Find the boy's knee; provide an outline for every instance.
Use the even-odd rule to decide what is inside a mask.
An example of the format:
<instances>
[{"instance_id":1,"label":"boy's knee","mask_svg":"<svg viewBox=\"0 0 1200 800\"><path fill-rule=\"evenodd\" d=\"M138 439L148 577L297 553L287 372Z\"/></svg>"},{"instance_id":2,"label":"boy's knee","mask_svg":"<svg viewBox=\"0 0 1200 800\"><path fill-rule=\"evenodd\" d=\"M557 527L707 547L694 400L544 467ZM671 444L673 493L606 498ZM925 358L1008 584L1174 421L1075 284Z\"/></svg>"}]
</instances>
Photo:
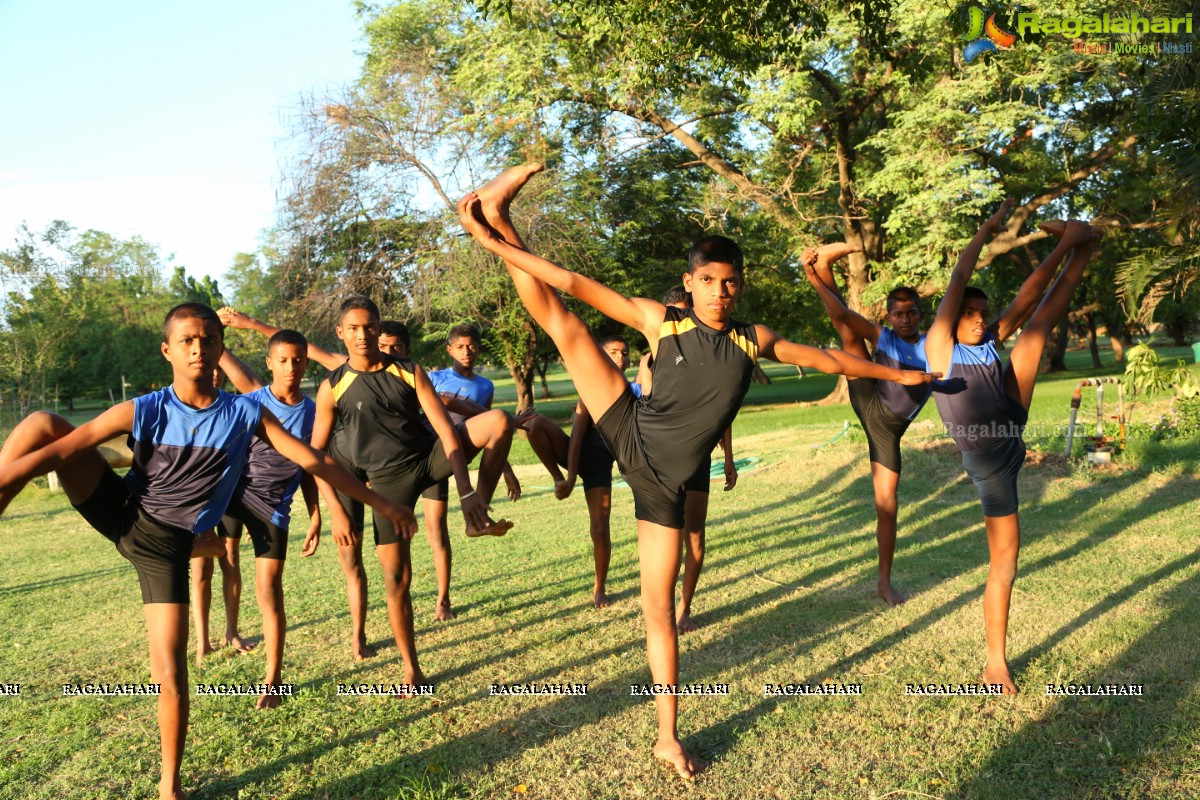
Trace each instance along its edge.
<instances>
[{"instance_id":1,"label":"boy's knee","mask_svg":"<svg viewBox=\"0 0 1200 800\"><path fill-rule=\"evenodd\" d=\"M31 413L19 424L18 428L23 428L25 433L32 437L37 447L41 447L70 433L75 428L64 418L51 412L42 410Z\"/></svg>"}]
</instances>

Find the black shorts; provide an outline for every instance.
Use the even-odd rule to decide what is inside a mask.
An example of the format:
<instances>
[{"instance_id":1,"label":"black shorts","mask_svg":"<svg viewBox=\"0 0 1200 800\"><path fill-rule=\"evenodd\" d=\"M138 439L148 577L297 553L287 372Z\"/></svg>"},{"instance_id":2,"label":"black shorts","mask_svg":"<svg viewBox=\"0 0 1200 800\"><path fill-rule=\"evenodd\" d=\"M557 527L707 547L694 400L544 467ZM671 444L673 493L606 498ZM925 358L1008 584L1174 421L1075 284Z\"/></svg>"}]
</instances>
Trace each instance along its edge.
<instances>
[{"instance_id":1,"label":"black shorts","mask_svg":"<svg viewBox=\"0 0 1200 800\"><path fill-rule=\"evenodd\" d=\"M961 451L963 467L975 484L980 497L984 515L991 517L1002 517L1016 513L1018 509L1017 476L1025 460L1026 447L1022 438L1012 435L982 448Z\"/></svg>"},{"instance_id":2,"label":"black shorts","mask_svg":"<svg viewBox=\"0 0 1200 800\"><path fill-rule=\"evenodd\" d=\"M633 492L636 519L676 529L683 529L686 491L682 486L674 490L665 486L648 463L639 434L636 416L637 399L627 384L624 391L595 424L618 465L623 478Z\"/></svg>"},{"instance_id":3,"label":"black shorts","mask_svg":"<svg viewBox=\"0 0 1200 800\"><path fill-rule=\"evenodd\" d=\"M449 482L448 477L443 479L436 484L425 489L421 494L421 498L441 502L448 502L449 492L448 486ZM465 461L469 463L479 451L470 440L467 434L464 421L455 425L455 427L464 456Z\"/></svg>"},{"instance_id":4,"label":"black shorts","mask_svg":"<svg viewBox=\"0 0 1200 800\"><path fill-rule=\"evenodd\" d=\"M91 496L75 507L84 519L96 530L115 544L119 553L133 564L138 576L144 604L155 603L189 604L189 565L195 536L192 532L158 523L145 514L130 494L125 482L107 465L100 481Z\"/></svg>"},{"instance_id":5,"label":"black shorts","mask_svg":"<svg viewBox=\"0 0 1200 800\"><path fill-rule=\"evenodd\" d=\"M585 492L594 488L603 488L612 489L612 471L615 460L602 438L598 435L592 436L593 431L589 431L582 444L578 469L578 476L581 480Z\"/></svg>"},{"instance_id":6,"label":"black shorts","mask_svg":"<svg viewBox=\"0 0 1200 800\"><path fill-rule=\"evenodd\" d=\"M708 494L711 481L711 472L712 466L711 459L701 465L701 466L687 482L685 485L686 492L696 492Z\"/></svg>"},{"instance_id":7,"label":"black shorts","mask_svg":"<svg viewBox=\"0 0 1200 800\"><path fill-rule=\"evenodd\" d=\"M240 501L235 499L230 504L225 515L218 526L218 534L225 538L240 538L243 526L249 531L256 558L264 558L276 560L286 560L288 529L279 527L268 520L263 520L243 505Z\"/></svg>"},{"instance_id":8,"label":"black shorts","mask_svg":"<svg viewBox=\"0 0 1200 800\"><path fill-rule=\"evenodd\" d=\"M383 474L369 474L362 477L362 472L349 465L342 464L349 471L370 481L371 489L396 504L412 508L418 498L426 489L433 487L453 474L453 469L440 442L435 439L420 459L412 464L405 470ZM400 541L401 537L390 521L380 515L373 515L374 539L376 546L393 544ZM357 530L363 530L365 515L362 505L338 491L338 497Z\"/></svg>"},{"instance_id":9,"label":"black shorts","mask_svg":"<svg viewBox=\"0 0 1200 800\"><path fill-rule=\"evenodd\" d=\"M848 381L848 390L851 404L865 431L868 442L870 460L897 474L901 473L900 440L912 421L898 416L885 405L876 388L876 379L859 378Z\"/></svg>"}]
</instances>

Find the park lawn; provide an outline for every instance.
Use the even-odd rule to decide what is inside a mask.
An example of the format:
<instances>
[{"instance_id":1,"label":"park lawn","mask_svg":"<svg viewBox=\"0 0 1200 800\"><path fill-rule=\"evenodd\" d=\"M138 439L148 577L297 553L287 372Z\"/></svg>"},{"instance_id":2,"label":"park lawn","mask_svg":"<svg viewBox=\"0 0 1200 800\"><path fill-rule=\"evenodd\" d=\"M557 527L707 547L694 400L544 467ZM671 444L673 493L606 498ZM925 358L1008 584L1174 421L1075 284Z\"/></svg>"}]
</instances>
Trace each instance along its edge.
<instances>
[{"instance_id":1,"label":"park lawn","mask_svg":"<svg viewBox=\"0 0 1200 800\"><path fill-rule=\"evenodd\" d=\"M459 798L797 798L1189 798L1200 796L1200 668L1194 656L1200 635L1197 548L1200 442L1141 447L1140 461L1097 470L1053 457L1029 464L1021 474L1023 549L1010 630L1010 659L1024 694L1016 698L905 696L905 685L976 682L984 656L980 600L988 562L977 501L952 445L924 415L907 439L895 581L911 600L890 611L873 598L875 567L870 481L861 433L834 438L852 414L846 406L799 407L785 400L786 380L755 389L734 430L737 455L763 459L731 492L711 495L708 557L693 612L702 628L681 638L682 682L729 683L729 696L681 698L680 736L712 766L688 787L648 756L655 730L651 699L630 697L630 685L649 682L637 596L636 545L628 490L615 489L611 609L590 608L591 558L583 499L553 500L544 473L532 465L517 467L528 493L518 504L495 503L518 527L504 540L467 540L455 530L454 622L435 624L433 571L423 539L414 542L414 599L421 664L438 689L436 697L401 700L335 696L337 682L388 683L400 680L400 660L386 627L378 565L367 558L371 587L368 634L380 655L364 664L349 661L344 593L330 538L312 560L292 554L285 577L289 626L284 678L298 693L275 712L254 712L252 698L194 698L183 782L193 798ZM159 764L152 698L62 698L61 684L149 681L139 593L132 569L57 496L34 487L15 500L0 523L0 684L21 683L21 696L0 696L0 797L89 798L152 796ZM221 651L191 672L191 683L251 683L261 679L262 657ZM1070 392L1082 373L1046 380L1035 396L1032 420L1064 425ZM491 697L492 682L588 683L588 697ZM765 683L861 683L861 697L765 698ZM1141 684L1142 697L1047 697L1046 684ZM257 631L252 571L245 568L242 633ZM1155 419L1170 403L1161 399L1136 412ZM219 601L212 627L223 628Z\"/></svg>"}]
</instances>

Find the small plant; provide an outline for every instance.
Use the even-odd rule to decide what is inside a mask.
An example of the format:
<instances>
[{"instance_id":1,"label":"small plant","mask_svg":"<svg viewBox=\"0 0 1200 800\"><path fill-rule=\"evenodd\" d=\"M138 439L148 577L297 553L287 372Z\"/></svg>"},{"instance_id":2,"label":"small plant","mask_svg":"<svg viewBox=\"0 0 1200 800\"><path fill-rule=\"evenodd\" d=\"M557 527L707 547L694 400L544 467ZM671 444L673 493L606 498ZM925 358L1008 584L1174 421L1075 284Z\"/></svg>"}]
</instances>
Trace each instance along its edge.
<instances>
[{"instance_id":1,"label":"small plant","mask_svg":"<svg viewBox=\"0 0 1200 800\"><path fill-rule=\"evenodd\" d=\"M1148 398L1174 386L1178 396L1188 398L1200 396L1200 386L1183 360L1178 360L1174 367L1161 367L1158 353L1151 348L1148 343L1140 343L1128 350L1124 377L1126 388L1134 395L1141 395Z\"/></svg>"}]
</instances>

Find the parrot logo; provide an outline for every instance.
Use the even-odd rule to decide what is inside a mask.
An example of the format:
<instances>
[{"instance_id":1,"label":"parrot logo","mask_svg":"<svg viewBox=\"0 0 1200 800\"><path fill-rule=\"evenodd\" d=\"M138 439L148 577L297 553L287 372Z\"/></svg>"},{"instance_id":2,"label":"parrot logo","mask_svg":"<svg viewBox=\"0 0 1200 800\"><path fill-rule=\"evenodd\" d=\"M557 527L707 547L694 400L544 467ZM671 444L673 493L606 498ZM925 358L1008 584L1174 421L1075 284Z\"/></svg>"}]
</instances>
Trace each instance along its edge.
<instances>
[{"instance_id":1,"label":"parrot logo","mask_svg":"<svg viewBox=\"0 0 1200 800\"><path fill-rule=\"evenodd\" d=\"M963 61L969 63L985 52L994 52L1011 49L1017 37L999 27L994 13L985 19L983 8L972 6L969 10L969 31L962 38L971 42L963 49Z\"/></svg>"}]
</instances>

